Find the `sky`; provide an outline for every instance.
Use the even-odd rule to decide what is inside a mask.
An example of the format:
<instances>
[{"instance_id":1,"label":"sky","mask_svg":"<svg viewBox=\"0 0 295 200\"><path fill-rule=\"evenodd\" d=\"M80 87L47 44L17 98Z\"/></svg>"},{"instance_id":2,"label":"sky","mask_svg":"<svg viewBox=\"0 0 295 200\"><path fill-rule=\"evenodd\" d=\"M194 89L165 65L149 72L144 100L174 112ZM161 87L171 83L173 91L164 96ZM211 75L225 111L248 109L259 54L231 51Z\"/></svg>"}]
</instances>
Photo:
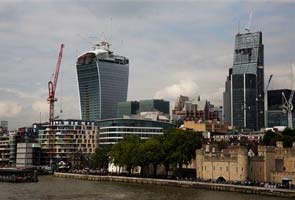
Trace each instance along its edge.
<instances>
[{"instance_id":1,"label":"sky","mask_svg":"<svg viewBox=\"0 0 295 200\"><path fill-rule=\"evenodd\" d=\"M217 106L222 105L222 98L224 86L229 67L233 64L233 52L235 36L239 30L242 34L249 23L249 16L252 11L251 31L262 31L265 50L265 76L266 81L271 73L274 77L269 89L291 88L291 61L295 61L295 2L286 1L193 1L95 1L55 0L51 1L31 0L23 1L9 0L0 0L0 120L8 120L10 129L25 126L30 126L33 122L47 121L49 106L46 100L48 95L47 84L55 70L59 48L61 43L65 44L64 52L56 95L58 99L55 111L62 118L80 118L80 113L77 78L75 64L78 55L91 49L93 45L103 39L109 40L112 45L111 50L117 54L129 58L130 64L128 100L136 100L158 98L169 100L173 106L176 98L181 94L193 97L200 95L201 99L206 99Z\"/></svg>"}]
</instances>

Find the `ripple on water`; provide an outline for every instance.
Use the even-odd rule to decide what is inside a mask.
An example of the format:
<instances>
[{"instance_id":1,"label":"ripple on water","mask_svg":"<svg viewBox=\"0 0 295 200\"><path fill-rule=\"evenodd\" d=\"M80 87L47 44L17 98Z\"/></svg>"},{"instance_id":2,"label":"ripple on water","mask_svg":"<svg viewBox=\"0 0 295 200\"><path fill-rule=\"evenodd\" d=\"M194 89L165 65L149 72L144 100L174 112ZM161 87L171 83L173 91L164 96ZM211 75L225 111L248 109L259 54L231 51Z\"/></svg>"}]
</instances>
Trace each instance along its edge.
<instances>
[{"instance_id":1,"label":"ripple on water","mask_svg":"<svg viewBox=\"0 0 295 200\"><path fill-rule=\"evenodd\" d=\"M71 179L65 179L48 176L39 176L39 183L22 183L18 184L8 183L0 183L0 200L4 199L17 200L58 200L62 199L75 200L119 200L123 199L134 200L167 200L165 199L174 200L280 200L285 198L281 198L262 196L234 193L213 191L205 190L182 188L171 187L151 185L142 185L121 183L109 182L104 182L86 181Z\"/></svg>"}]
</instances>

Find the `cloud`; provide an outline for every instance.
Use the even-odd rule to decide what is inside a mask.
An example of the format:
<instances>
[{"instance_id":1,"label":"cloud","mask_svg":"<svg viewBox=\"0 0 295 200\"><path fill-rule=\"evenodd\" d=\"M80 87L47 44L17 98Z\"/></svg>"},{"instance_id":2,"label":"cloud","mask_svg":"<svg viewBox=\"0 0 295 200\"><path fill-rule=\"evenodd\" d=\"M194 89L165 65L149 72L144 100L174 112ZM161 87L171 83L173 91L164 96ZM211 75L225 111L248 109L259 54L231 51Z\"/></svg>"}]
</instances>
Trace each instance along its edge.
<instances>
[{"instance_id":1,"label":"cloud","mask_svg":"<svg viewBox=\"0 0 295 200\"><path fill-rule=\"evenodd\" d=\"M1 103L0 101L0 117L16 117L22 110L22 106L19 104L15 102L6 102L2 101Z\"/></svg>"},{"instance_id":2,"label":"cloud","mask_svg":"<svg viewBox=\"0 0 295 200\"><path fill-rule=\"evenodd\" d=\"M45 101L37 101L32 104L32 108L35 112L48 113L49 108L49 104Z\"/></svg>"},{"instance_id":3,"label":"cloud","mask_svg":"<svg viewBox=\"0 0 295 200\"><path fill-rule=\"evenodd\" d=\"M156 92L155 96L153 97L157 98L172 99L173 99L177 98L180 94L183 95L188 96L192 96L196 94L199 88L197 84L192 80L182 80L178 83L167 86L164 88Z\"/></svg>"}]
</instances>

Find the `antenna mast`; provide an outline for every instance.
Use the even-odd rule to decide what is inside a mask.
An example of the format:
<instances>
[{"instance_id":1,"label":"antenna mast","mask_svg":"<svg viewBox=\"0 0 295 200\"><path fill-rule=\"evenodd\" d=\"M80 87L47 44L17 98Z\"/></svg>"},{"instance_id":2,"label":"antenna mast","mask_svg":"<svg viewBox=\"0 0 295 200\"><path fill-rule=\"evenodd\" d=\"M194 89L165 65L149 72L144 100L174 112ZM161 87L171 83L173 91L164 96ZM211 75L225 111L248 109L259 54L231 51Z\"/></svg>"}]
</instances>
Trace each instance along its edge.
<instances>
[{"instance_id":1,"label":"antenna mast","mask_svg":"<svg viewBox=\"0 0 295 200\"><path fill-rule=\"evenodd\" d=\"M245 29L245 32L246 30L249 34L250 31L252 19L252 10L250 13L248 25Z\"/></svg>"}]
</instances>

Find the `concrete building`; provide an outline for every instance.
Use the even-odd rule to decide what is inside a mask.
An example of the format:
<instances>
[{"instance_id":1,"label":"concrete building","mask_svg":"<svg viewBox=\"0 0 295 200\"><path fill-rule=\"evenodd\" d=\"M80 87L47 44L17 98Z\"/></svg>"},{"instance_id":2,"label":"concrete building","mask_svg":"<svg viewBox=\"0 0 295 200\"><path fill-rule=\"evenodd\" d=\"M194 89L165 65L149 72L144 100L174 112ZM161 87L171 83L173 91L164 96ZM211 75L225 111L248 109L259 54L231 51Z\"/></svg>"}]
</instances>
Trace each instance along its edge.
<instances>
[{"instance_id":1,"label":"concrete building","mask_svg":"<svg viewBox=\"0 0 295 200\"><path fill-rule=\"evenodd\" d=\"M262 42L262 32L248 32L243 34L237 33L235 41L234 58L232 70L229 70L229 75L226 82L226 89L224 94L225 120L227 122L231 119L231 125L238 129L247 129L258 130L264 126L264 46ZM229 94L232 96L229 98ZM229 108L229 104L232 106Z\"/></svg>"},{"instance_id":2,"label":"concrete building","mask_svg":"<svg viewBox=\"0 0 295 200\"><path fill-rule=\"evenodd\" d=\"M76 65L79 89L80 98L81 114L82 120L98 120L111 118L115 118L117 114L117 103L122 102L127 100L128 83L129 73L129 60L125 57L116 55L111 51L109 49L110 44L104 41L95 46L93 50L84 53L78 57Z\"/></svg>"},{"instance_id":3,"label":"concrete building","mask_svg":"<svg viewBox=\"0 0 295 200\"><path fill-rule=\"evenodd\" d=\"M0 135L7 134L8 132L8 121L0 121Z\"/></svg>"},{"instance_id":4,"label":"concrete building","mask_svg":"<svg viewBox=\"0 0 295 200\"><path fill-rule=\"evenodd\" d=\"M98 121L96 123L97 126L99 126L99 144L100 146L105 145L111 145L116 143L124 138L125 136L130 135L136 135L140 137L142 139L147 139L154 136L163 134L165 129L174 128L174 124L169 123L165 122L148 120L138 119L127 119L119 118L117 119L113 119Z\"/></svg>"},{"instance_id":5,"label":"concrete building","mask_svg":"<svg viewBox=\"0 0 295 200\"><path fill-rule=\"evenodd\" d=\"M10 150L9 135L7 134L5 134L0 136L0 167L7 167L9 166L10 156Z\"/></svg>"},{"instance_id":6,"label":"concrete building","mask_svg":"<svg viewBox=\"0 0 295 200\"><path fill-rule=\"evenodd\" d=\"M207 131L210 132L214 132L226 134L229 131L228 126L215 120L211 121L201 122L191 121L185 120L183 126L186 129L190 129L197 132L203 132Z\"/></svg>"},{"instance_id":7,"label":"concrete building","mask_svg":"<svg viewBox=\"0 0 295 200\"><path fill-rule=\"evenodd\" d=\"M26 168L36 166L40 166L41 153L40 150L40 144L38 143L17 143L16 160L16 167L19 168L19 167Z\"/></svg>"},{"instance_id":8,"label":"concrete building","mask_svg":"<svg viewBox=\"0 0 295 200\"><path fill-rule=\"evenodd\" d=\"M53 162L57 162L61 160L66 161L71 161L77 152L86 156L90 156L91 154L95 153L95 150L98 146L98 139L99 129L94 121L72 120L55 120L51 130L48 124L38 125L34 125L38 127L38 140L41 146L42 152L42 164L49 164L50 160L49 156L51 153ZM54 135L53 136L53 149L50 148L49 143L50 134Z\"/></svg>"}]
</instances>

